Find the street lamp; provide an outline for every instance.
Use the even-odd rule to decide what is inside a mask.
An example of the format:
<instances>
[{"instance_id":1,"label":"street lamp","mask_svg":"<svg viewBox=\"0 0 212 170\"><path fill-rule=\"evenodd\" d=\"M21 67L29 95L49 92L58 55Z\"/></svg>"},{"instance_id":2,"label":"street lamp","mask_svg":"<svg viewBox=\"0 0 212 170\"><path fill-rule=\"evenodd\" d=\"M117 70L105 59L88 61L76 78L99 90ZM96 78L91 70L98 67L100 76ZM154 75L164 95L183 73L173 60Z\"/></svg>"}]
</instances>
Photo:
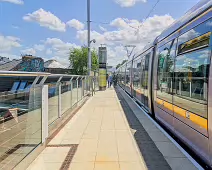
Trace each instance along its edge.
<instances>
[{"instance_id":1,"label":"street lamp","mask_svg":"<svg viewBox=\"0 0 212 170\"><path fill-rule=\"evenodd\" d=\"M91 67L91 52L90 45L92 41L91 39L90 41L90 22L91 24L90 15L90 0L87 0L87 28L88 32L87 30L88 34L88 75L90 75Z\"/></svg>"},{"instance_id":2,"label":"street lamp","mask_svg":"<svg viewBox=\"0 0 212 170\"><path fill-rule=\"evenodd\" d=\"M96 43L96 40L94 39L90 41L90 45L93 41L93 43Z\"/></svg>"}]
</instances>

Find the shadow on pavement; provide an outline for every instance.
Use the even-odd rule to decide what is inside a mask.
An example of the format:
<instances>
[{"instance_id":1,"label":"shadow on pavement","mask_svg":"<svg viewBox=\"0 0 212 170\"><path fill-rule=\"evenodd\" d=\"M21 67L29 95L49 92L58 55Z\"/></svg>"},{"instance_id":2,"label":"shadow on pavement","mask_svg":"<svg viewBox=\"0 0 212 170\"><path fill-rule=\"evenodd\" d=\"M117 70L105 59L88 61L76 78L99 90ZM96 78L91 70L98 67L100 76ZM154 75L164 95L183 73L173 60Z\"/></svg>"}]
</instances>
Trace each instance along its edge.
<instances>
[{"instance_id":1,"label":"shadow on pavement","mask_svg":"<svg viewBox=\"0 0 212 170\"><path fill-rule=\"evenodd\" d=\"M118 86L115 90L120 101L120 103L122 107L127 119L131 129L135 130L134 137L139 148L141 154L149 170L170 170L171 168L160 151L159 151L157 147L148 134L133 112L124 98L121 93L119 89L119 87Z\"/></svg>"}]
</instances>

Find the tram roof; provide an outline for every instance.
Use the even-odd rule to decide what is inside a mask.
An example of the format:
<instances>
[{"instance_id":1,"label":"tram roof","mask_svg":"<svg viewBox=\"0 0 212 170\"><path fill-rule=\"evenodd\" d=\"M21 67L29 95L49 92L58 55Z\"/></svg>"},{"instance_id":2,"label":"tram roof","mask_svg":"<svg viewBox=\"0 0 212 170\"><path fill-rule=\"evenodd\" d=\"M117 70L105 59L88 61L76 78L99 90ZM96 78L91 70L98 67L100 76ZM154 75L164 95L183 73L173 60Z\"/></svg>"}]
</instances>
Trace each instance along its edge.
<instances>
[{"instance_id":1,"label":"tram roof","mask_svg":"<svg viewBox=\"0 0 212 170\"><path fill-rule=\"evenodd\" d=\"M182 27L193 19L197 16L198 16L202 13L208 9L212 6L212 1L210 0L202 0L194 6L182 16L179 20L175 21L172 25L165 30L158 36L157 41L159 42L170 35L171 34L175 32L177 30Z\"/></svg>"}]
</instances>

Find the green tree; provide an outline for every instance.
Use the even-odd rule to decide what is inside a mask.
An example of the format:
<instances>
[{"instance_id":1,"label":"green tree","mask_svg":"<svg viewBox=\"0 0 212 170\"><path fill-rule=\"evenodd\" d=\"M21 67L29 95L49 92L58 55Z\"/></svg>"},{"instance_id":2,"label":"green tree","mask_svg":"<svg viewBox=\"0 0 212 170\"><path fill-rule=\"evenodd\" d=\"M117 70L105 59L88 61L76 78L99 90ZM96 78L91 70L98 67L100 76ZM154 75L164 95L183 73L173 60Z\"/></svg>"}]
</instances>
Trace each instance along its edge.
<instances>
[{"instance_id":1,"label":"green tree","mask_svg":"<svg viewBox=\"0 0 212 170\"><path fill-rule=\"evenodd\" d=\"M88 58L88 48L86 47L82 47L80 48L76 48L70 49L70 55L69 57L70 65L72 65L72 69L71 74L80 75L86 75L88 70L87 66ZM92 60L92 71L94 71L98 69L98 57L97 53L95 49L93 49L91 50Z\"/></svg>"},{"instance_id":2,"label":"green tree","mask_svg":"<svg viewBox=\"0 0 212 170\"><path fill-rule=\"evenodd\" d=\"M116 66L116 70L117 69L129 60L123 60L122 63L121 63Z\"/></svg>"}]
</instances>

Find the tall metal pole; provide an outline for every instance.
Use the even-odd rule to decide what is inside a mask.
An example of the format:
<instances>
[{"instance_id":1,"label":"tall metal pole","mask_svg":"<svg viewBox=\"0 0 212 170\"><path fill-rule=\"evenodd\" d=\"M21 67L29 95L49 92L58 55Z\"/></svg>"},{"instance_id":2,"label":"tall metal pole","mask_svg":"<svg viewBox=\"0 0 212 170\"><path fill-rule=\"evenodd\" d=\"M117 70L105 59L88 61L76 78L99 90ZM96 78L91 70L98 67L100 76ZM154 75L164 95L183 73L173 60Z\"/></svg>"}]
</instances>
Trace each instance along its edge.
<instances>
[{"instance_id":1,"label":"tall metal pole","mask_svg":"<svg viewBox=\"0 0 212 170\"><path fill-rule=\"evenodd\" d=\"M90 21L91 23L90 18L90 0L87 0L87 23L88 37L88 75L90 75L91 69L91 54L90 43L91 45L90 38Z\"/></svg>"}]
</instances>

